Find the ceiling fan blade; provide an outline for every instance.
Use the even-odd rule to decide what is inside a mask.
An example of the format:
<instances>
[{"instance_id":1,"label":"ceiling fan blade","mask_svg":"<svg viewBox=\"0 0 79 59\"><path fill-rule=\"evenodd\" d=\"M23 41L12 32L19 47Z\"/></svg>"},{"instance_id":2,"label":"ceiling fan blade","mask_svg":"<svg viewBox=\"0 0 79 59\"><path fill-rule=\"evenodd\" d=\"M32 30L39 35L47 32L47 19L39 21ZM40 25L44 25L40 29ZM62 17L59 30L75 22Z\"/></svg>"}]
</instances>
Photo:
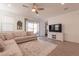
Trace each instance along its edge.
<instances>
[{"instance_id":1,"label":"ceiling fan blade","mask_svg":"<svg viewBox=\"0 0 79 59\"><path fill-rule=\"evenodd\" d=\"M70 8L64 8L64 10L68 10Z\"/></svg>"},{"instance_id":2,"label":"ceiling fan blade","mask_svg":"<svg viewBox=\"0 0 79 59\"><path fill-rule=\"evenodd\" d=\"M21 6L28 8L28 6L24 5Z\"/></svg>"},{"instance_id":3,"label":"ceiling fan blade","mask_svg":"<svg viewBox=\"0 0 79 59\"><path fill-rule=\"evenodd\" d=\"M36 3L33 3L32 8L38 9L37 8L37 7Z\"/></svg>"},{"instance_id":4,"label":"ceiling fan blade","mask_svg":"<svg viewBox=\"0 0 79 59\"><path fill-rule=\"evenodd\" d=\"M33 3L33 5L36 5L36 3Z\"/></svg>"},{"instance_id":5,"label":"ceiling fan blade","mask_svg":"<svg viewBox=\"0 0 79 59\"><path fill-rule=\"evenodd\" d=\"M44 10L44 8L38 8L38 10Z\"/></svg>"},{"instance_id":6,"label":"ceiling fan blade","mask_svg":"<svg viewBox=\"0 0 79 59\"><path fill-rule=\"evenodd\" d=\"M35 11L36 14L38 14L38 11Z\"/></svg>"}]
</instances>

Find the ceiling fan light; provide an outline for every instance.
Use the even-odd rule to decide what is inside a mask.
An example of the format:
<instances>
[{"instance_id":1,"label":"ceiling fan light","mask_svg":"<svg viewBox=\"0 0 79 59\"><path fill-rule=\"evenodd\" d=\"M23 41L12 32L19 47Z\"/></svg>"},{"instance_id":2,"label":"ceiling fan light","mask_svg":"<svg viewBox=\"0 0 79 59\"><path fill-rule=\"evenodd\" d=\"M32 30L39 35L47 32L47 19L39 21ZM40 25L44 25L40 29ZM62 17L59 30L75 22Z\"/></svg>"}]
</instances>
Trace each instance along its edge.
<instances>
[{"instance_id":1,"label":"ceiling fan light","mask_svg":"<svg viewBox=\"0 0 79 59\"><path fill-rule=\"evenodd\" d=\"M33 8L32 11L33 12L35 12L37 10Z\"/></svg>"},{"instance_id":2,"label":"ceiling fan light","mask_svg":"<svg viewBox=\"0 0 79 59\"><path fill-rule=\"evenodd\" d=\"M6 6L10 7L13 5L9 4Z\"/></svg>"}]
</instances>

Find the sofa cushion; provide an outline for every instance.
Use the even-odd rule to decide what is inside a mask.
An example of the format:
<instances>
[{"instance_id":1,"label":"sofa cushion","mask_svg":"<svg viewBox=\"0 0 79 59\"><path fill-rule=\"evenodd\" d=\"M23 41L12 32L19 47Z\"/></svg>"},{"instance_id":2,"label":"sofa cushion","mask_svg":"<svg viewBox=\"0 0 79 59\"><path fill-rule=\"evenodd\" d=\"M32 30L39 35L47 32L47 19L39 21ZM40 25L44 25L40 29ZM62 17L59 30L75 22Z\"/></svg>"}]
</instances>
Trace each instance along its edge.
<instances>
[{"instance_id":1,"label":"sofa cushion","mask_svg":"<svg viewBox=\"0 0 79 59\"><path fill-rule=\"evenodd\" d=\"M36 36L32 35L28 36L25 36L25 38L36 38Z\"/></svg>"},{"instance_id":2,"label":"sofa cushion","mask_svg":"<svg viewBox=\"0 0 79 59\"><path fill-rule=\"evenodd\" d=\"M3 52L5 48L5 45L3 40L1 38L0 41L0 52Z\"/></svg>"},{"instance_id":3,"label":"sofa cushion","mask_svg":"<svg viewBox=\"0 0 79 59\"><path fill-rule=\"evenodd\" d=\"M11 32L6 32L8 33L4 33L5 38L8 40L15 38L14 34Z\"/></svg>"},{"instance_id":4,"label":"sofa cushion","mask_svg":"<svg viewBox=\"0 0 79 59\"><path fill-rule=\"evenodd\" d=\"M26 36L26 32L21 31L23 32L20 31L18 32L14 32L14 34L17 38L18 37Z\"/></svg>"},{"instance_id":5,"label":"sofa cushion","mask_svg":"<svg viewBox=\"0 0 79 59\"><path fill-rule=\"evenodd\" d=\"M35 40L37 38L33 36L25 36L23 37L17 37L13 39L18 43L24 42L32 40Z\"/></svg>"},{"instance_id":6,"label":"sofa cushion","mask_svg":"<svg viewBox=\"0 0 79 59\"><path fill-rule=\"evenodd\" d=\"M28 33L27 31L27 36L34 35L34 33L30 31Z\"/></svg>"},{"instance_id":7,"label":"sofa cushion","mask_svg":"<svg viewBox=\"0 0 79 59\"><path fill-rule=\"evenodd\" d=\"M21 32L21 34L20 32L21 36L26 36L27 35L26 32Z\"/></svg>"},{"instance_id":8,"label":"sofa cushion","mask_svg":"<svg viewBox=\"0 0 79 59\"><path fill-rule=\"evenodd\" d=\"M4 37L3 33L0 33L0 39L5 40L5 35Z\"/></svg>"},{"instance_id":9,"label":"sofa cushion","mask_svg":"<svg viewBox=\"0 0 79 59\"><path fill-rule=\"evenodd\" d=\"M20 49L18 45L16 44L15 40L5 40L4 42L6 46L5 45L5 50L2 52L0 52L0 56L22 56L23 54Z\"/></svg>"}]
</instances>

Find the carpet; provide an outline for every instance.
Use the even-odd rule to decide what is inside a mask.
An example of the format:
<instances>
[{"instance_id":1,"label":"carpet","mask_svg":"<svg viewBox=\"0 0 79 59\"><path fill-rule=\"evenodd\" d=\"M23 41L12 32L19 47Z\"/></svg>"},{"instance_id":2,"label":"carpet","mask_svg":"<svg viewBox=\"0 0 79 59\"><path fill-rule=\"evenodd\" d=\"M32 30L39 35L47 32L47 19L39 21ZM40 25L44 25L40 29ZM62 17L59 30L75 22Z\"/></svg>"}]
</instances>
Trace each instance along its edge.
<instances>
[{"instance_id":1,"label":"carpet","mask_svg":"<svg viewBox=\"0 0 79 59\"><path fill-rule=\"evenodd\" d=\"M79 43L77 43L65 41L65 42L62 43L55 48L49 55L50 56L79 56Z\"/></svg>"},{"instance_id":2,"label":"carpet","mask_svg":"<svg viewBox=\"0 0 79 59\"><path fill-rule=\"evenodd\" d=\"M26 56L46 56L47 55L56 48L57 45L52 43L47 42L47 41L40 40L37 40L33 41L27 42L20 44L19 45L19 46L21 49L25 57Z\"/></svg>"}]
</instances>

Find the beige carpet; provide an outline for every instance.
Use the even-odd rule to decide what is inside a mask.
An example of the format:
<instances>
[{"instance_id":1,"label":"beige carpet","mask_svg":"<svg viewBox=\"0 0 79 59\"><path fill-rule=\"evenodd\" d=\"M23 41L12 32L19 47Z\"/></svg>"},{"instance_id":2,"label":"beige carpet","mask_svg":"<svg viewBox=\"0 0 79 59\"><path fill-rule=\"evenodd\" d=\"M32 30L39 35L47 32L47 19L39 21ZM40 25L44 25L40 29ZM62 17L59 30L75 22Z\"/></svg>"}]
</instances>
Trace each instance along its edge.
<instances>
[{"instance_id":1,"label":"beige carpet","mask_svg":"<svg viewBox=\"0 0 79 59\"><path fill-rule=\"evenodd\" d=\"M19 47L20 47L22 51L25 56L46 56L47 55L55 49L57 45L52 43L47 42L47 41L40 40L37 40L28 42L20 44L19 43Z\"/></svg>"},{"instance_id":2,"label":"beige carpet","mask_svg":"<svg viewBox=\"0 0 79 59\"><path fill-rule=\"evenodd\" d=\"M48 55L51 56L79 56L79 43L68 42L64 42L60 44Z\"/></svg>"}]
</instances>

